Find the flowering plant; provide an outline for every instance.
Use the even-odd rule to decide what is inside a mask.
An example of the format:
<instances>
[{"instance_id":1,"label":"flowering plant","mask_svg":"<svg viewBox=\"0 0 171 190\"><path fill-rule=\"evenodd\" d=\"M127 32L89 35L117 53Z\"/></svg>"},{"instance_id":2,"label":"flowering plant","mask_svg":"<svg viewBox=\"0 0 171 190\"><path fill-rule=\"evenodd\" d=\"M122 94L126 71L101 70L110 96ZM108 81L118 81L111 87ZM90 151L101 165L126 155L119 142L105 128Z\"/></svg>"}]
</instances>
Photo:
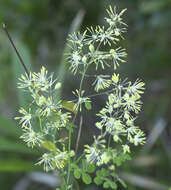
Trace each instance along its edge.
<instances>
[{"instance_id":1,"label":"flowering plant","mask_svg":"<svg viewBox=\"0 0 171 190\"><path fill-rule=\"evenodd\" d=\"M130 159L131 147L145 144L145 133L135 124L136 116L140 111L142 103L140 99L144 91L144 84L139 78L135 82L131 82L126 79L123 80L116 71L120 64L124 62L127 55L124 48L118 47L118 42L123 38L123 34L126 30L127 25L123 21L122 16L126 10L126 8L119 13L110 6L107 10L108 15L105 19L107 26L99 26L87 28L85 32L81 33L80 32L69 35L68 42L71 52L67 54L70 65L70 69L74 75L80 74L81 78L79 88L72 93L76 96L76 101L70 101L58 100L56 96L61 85L57 79L53 79L53 75L48 73L44 66L39 73L31 72L21 76L19 80L18 87L28 92L32 98L32 102L28 105L28 109L20 108L19 112L21 116L16 118L19 122L23 131L22 139L31 147L39 147L44 148L45 152L41 157L37 164L43 165L45 171L52 171L59 170L62 182L60 186L56 190L70 190L75 189L74 184L74 179L82 179L85 184L91 184L93 178L94 184L101 185L105 188L117 189L117 182L120 182L125 188L126 184L117 174L116 169L125 161ZM106 104L97 114L99 120L95 125L99 130L99 135L95 136L93 144L89 145L84 145L84 150L81 154L77 152L80 134L81 122L78 132L78 136L75 150L72 149L71 145L73 130L77 130L75 127L75 121L78 113L85 109L92 109L91 98L100 95L106 96ZM94 77L93 85L95 93L87 95L84 87L85 77ZM104 69L110 66L114 71L112 75L106 74L97 74L100 69ZM89 67L94 68L94 74L89 76L88 72ZM63 138L61 134L64 131L68 131L68 136Z\"/></svg>"}]
</instances>

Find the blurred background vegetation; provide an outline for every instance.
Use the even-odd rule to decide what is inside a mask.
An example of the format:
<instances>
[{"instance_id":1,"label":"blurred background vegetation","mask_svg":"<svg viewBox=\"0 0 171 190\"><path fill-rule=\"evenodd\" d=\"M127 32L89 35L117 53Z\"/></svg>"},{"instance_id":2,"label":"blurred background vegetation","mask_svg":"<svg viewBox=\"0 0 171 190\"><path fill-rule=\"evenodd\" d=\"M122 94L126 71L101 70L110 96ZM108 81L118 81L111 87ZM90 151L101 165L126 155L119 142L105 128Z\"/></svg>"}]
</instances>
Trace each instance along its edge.
<instances>
[{"instance_id":1,"label":"blurred background vegetation","mask_svg":"<svg viewBox=\"0 0 171 190\"><path fill-rule=\"evenodd\" d=\"M79 83L79 77L74 77L67 71L68 65L64 56L64 52L67 52L66 43L66 39L69 33L77 29L83 30L88 26L102 24L105 12L108 5L116 5L119 10L127 7L128 10L124 18L128 26L128 31L125 35L125 40L121 42L123 47L127 49L128 54L127 63L121 65L119 71L122 77L127 77L132 80L137 78L142 78L146 84L146 91L143 97L144 104L143 109L137 122L147 133L147 144L143 147L138 147L134 152L132 161L127 163L118 171L123 178L128 184L128 190L167 190L171 185L171 76L171 0L61 0L0 0L0 24L6 23L9 30L28 68L34 71L38 71L43 64L48 70L54 72L62 82L63 86L60 96L65 99L72 99L71 91L77 87ZM17 115L17 111L20 106L25 104L26 94L22 94L16 90L16 82L17 78L23 71L18 59L12 49L1 27L0 32L0 189L5 190L40 190L53 189L57 182L57 175L54 179L50 174L44 174L41 168L34 165L39 157L39 151L27 148L19 138L21 132L13 118ZM94 116L102 106L101 97L96 100L95 109L88 114L85 111L86 119L86 129L80 143L91 143L92 139L88 139L96 129L92 127L95 121ZM101 187L95 187L93 184L86 187L80 181L80 189L89 190L103 189Z\"/></svg>"}]
</instances>

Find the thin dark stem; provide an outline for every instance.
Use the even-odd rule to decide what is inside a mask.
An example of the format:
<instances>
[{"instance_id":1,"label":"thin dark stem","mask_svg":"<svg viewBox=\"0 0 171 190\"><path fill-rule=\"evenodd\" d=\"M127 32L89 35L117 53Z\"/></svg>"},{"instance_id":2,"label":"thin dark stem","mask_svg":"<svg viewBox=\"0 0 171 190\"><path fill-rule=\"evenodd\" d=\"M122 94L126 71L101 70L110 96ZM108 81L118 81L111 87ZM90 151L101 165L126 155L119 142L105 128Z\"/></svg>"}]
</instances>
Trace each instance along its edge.
<instances>
[{"instance_id":1,"label":"thin dark stem","mask_svg":"<svg viewBox=\"0 0 171 190\"><path fill-rule=\"evenodd\" d=\"M81 115L80 120L79 129L76 143L75 154L76 156L78 149L79 144L81 133L82 127L82 123L83 119Z\"/></svg>"},{"instance_id":2,"label":"thin dark stem","mask_svg":"<svg viewBox=\"0 0 171 190\"><path fill-rule=\"evenodd\" d=\"M29 76L29 72L25 64L24 63L24 62L20 54L19 53L19 52L16 47L9 33L5 24L3 24L2 27L6 34L9 40L17 55L24 69L27 74L28 78Z\"/></svg>"}]
</instances>

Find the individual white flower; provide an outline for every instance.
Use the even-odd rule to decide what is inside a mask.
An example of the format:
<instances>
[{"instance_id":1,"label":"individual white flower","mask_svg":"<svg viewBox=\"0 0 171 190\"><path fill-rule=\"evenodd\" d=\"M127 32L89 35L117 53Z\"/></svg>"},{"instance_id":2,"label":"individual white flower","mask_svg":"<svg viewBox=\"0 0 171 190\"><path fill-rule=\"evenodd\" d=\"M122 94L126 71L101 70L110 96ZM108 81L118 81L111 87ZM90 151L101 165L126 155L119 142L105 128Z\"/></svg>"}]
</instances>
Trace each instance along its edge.
<instances>
[{"instance_id":1,"label":"individual white flower","mask_svg":"<svg viewBox=\"0 0 171 190\"><path fill-rule=\"evenodd\" d=\"M54 165L55 163L56 168L60 169L64 167L66 164L66 162L68 158L68 154L65 150L64 152L60 152L55 155L53 159Z\"/></svg>"},{"instance_id":2,"label":"individual white flower","mask_svg":"<svg viewBox=\"0 0 171 190\"><path fill-rule=\"evenodd\" d=\"M37 164L39 165L43 164L43 167L46 172L51 171L49 170L54 170L55 168L54 164L53 163L53 158L54 158L52 154L50 153L44 153L40 159L40 160Z\"/></svg>"},{"instance_id":3,"label":"individual white flower","mask_svg":"<svg viewBox=\"0 0 171 190\"><path fill-rule=\"evenodd\" d=\"M22 116L20 117L15 117L16 120L20 120L19 123L22 124L22 128L29 126L30 128L31 124L32 115L31 112L30 114L31 110L30 108L28 113L24 108L20 108L19 111L20 114L21 112Z\"/></svg>"},{"instance_id":4,"label":"individual white flower","mask_svg":"<svg viewBox=\"0 0 171 190\"><path fill-rule=\"evenodd\" d=\"M30 71L29 76L25 73L25 75L22 74L20 78L19 79L20 83L19 81L18 84L17 83L19 89L20 88L26 89L24 88L28 89L33 86L32 78L32 74Z\"/></svg>"},{"instance_id":5,"label":"individual white flower","mask_svg":"<svg viewBox=\"0 0 171 190\"><path fill-rule=\"evenodd\" d=\"M94 86L95 84L95 91L99 92L98 91L106 88L110 88L109 87L111 83L111 80L107 78L109 78L109 75L98 75L96 79L93 84Z\"/></svg>"},{"instance_id":6,"label":"individual white flower","mask_svg":"<svg viewBox=\"0 0 171 190\"><path fill-rule=\"evenodd\" d=\"M24 132L22 136L19 138L21 138L26 142L28 146L33 148L35 145L41 146L43 140L43 136L42 133L36 132L30 127L26 127L28 128L24 128L23 131Z\"/></svg>"},{"instance_id":7,"label":"individual white flower","mask_svg":"<svg viewBox=\"0 0 171 190\"><path fill-rule=\"evenodd\" d=\"M130 81L128 88L127 86L127 92L131 94L136 95L143 94L144 92L145 86L144 88L145 84L145 83L138 79L132 84Z\"/></svg>"},{"instance_id":8,"label":"individual white flower","mask_svg":"<svg viewBox=\"0 0 171 190\"><path fill-rule=\"evenodd\" d=\"M79 32L74 32L74 33L69 35L68 41L70 42L72 50L73 49L82 49L83 45L84 40L85 42L86 32L88 31L86 31L82 34Z\"/></svg>"},{"instance_id":9,"label":"individual white flower","mask_svg":"<svg viewBox=\"0 0 171 190\"><path fill-rule=\"evenodd\" d=\"M122 104L126 107L126 109L129 111L134 111L136 114L139 113L140 109L141 111L142 102L138 99L140 99L140 97L136 95L130 95L127 93L125 93L123 97L123 98L125 101L126 102Z\"/></svg>"},{"instance_id":10,"label":"individual white flower","mask_svg":"<svg viewBox=\"0 0 171 190\"><path fill-rule=\"evenodd\" d=\"M105 18L106 22L112 27L115 27L119 25L119 24L126 25L123 21L122 17L121 17L124 13L126 10L127 9L124 9L119 13L116 12L116 7L114 7L114 10L110 5L108 10L107 8L107 12L109 16L109 18Z\"/></svg>"},{"instance_id":11,"label":"individual white flower","mask_svg":"<svg viewBox=\"0 0 171 190\"><path fill-rule=\"evenodd\" d=\"M114 66L114 70L117 70L115 69L119 66L119 62L125 62L124 58L127 56L127 52L126 54L125 49L123 49L119 47L120 48L115 49L111 49L110 52L110 54L109 55L112 61Z\"/></svg>"},{"instance_id":12,"label":"individual white flower","mask_svg":"<svg viewBox=\"0 0 171 190\"><path fill-rule=\"evenodd\" d=\"M44 104L42 109L40 110L40 114L43 116L50 116L51 113L56 112L59 108L60 110L60 106L61 107L59 103L58 104L54 104L54 102L52 98L53 97L48 97L46 100L45 104Z\"/></svg>"},{"instance_id":13,"label":"individual white flower","mask_svg":"<svg viewBox=\"0 0 171 190\"><path fill-rule=\"evenodd\" d=\"M134 145L136 146L140 144L142 145L145 144L146 137L145 136L145 135L143 131L140 131L134 136L133 141Z\"/></svg>"},{"instance_id":14,"label":"individual white flower","mask_svg":"<svg viewBox=\"0 0 171 190\"><path fill-rule=\"evenodd\" d=\"M98 27L93 28L92 26L88 28L87 29L88 33L86 37L86 42L88 45L93 44L98 41L99 41L98 35L99 35Z\"/></svg>"},{"instance_id":15,"label":"individual white flower","mask_svg":"<svg viewBox=\"0 0 171 190\"><path fill-rule=\"evenodd\" d=\"M100 152L97 148L93 147L88 146L90 145L85 145L85 151L84 149L86 156L87 162L92 163L94 163L97 159L99 156Z\"/></svg>"},{"instance_id":16,"label":"individual white flower","mask_svg":"<svg viewBox=\"0 0 171 190\"><path fill-rule=\"evenodd\" d=\"M98 162L97 163L98 167L99 166L103 164L107 164L111 159L110 154L107 152L103 152L105 153L102 153Z\"/></svg>"},{"instance_id":17,"label":"individual white flower","mask_svg":"<svg viewBox=\"0 0 171 190\"><path fill-rule=\"evenodd\" d=\"M73 73L76 74L80 65L83 64L82 60L82 56L80 55L80 51L76 50L77 51L73 51L73 52L69 54L68 59L71 64L70 68Z\"/></svg>"},{"instance_id":18,"label":"individual white flower","mask_svg":"<svg viewBox=\"0 0 171 190\"><path fill-rule=\"evenodd\" d=\"M51 88L55 81L54 79L53 81L53 77L52 73L49 77L48 74L48 72L45 67L42 67L40 72L39 73L35 73L35 71L32 76L33 86L34 84L34 89L37 91L46 91Z\"/></svg>"},{"instance_id":19,"label":"individual white flower","mask_svg":"<svg viewBox=\"0 0 171 190\"><path fill-rule=\"evenodd\" d=\"M98 39L95 41L100 41L98 42L105 44L103 45L109 44L107 45L111 46L111 44L116 42L117 41L119 40L115 37L114 36L114 30L112 30L109 28L105 30L104 26L102 27L98 26L96 30L98 31Z\"/></svg>"}]
</instances>

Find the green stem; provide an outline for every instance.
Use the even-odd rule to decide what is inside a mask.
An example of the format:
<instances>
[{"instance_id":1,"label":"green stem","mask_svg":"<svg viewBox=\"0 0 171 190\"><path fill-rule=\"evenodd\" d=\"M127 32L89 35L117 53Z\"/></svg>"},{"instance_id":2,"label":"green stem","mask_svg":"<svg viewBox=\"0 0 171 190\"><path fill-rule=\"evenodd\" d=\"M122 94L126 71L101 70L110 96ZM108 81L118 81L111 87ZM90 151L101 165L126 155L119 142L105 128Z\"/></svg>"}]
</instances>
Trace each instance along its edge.
<instances>
[{"instance_id":1,"label":"green stem","mask_svg":"<svg viewBox=\"0 0 171 190\"><path fill-rule=\"evenodd\" d=\"M40 117L39 115L39 120L41 132L43 130L42 125L42 121Z\"/></svg>"},{"instance_id":2,"label":"green stem","mask_svg":"<svg viewBox=\"0 0 171 190\"><path fill-rule=\"evenodd\" d=\"M84 152L83 154L81 154L79 158L74 162L77 163L81 160L80 159L86 154Z\"/></svg>"},{"instance_id":3,"label":"green stem","mask_svg":"<svg viewBox=\"0 0 171 190\"><path fill-rule=\"evenodd\" d=\"M69 158L68 169L67 183L68 186L69 184L70 175L71 169L71 158ZM69 141L68 150L70 153L71 147L71 130L69 130Z\"/></svg>"},{"instance_id":4,"label":"green stem","mask_svg":"<svg viewBox=\"0 0 171 190\"><path fill-rule=\"evenodd\" d=\"M71 168L71 159L69 156L68 169L67 181L67 185L69 185L70 178ZM72 132L73 131L69 130L69 136L68 149L69 153L71 150L71 142ZM71 125L73 125L76 119L76 118L78 111L77 111L71 123Z\"/></svg>"},{"instance_id":5,"label":"green stem","mask_svg":"<svg viewBox=\"0 0 171 190\"><path fill-rule=\"evenodd\" d=\"M81 79L79 91L81 94L83 83L87 69L88 69L88 65L86 65L84 69L84 71Z\"/></svg>"},{"instance_id":6,"label":"green stem","mask_svg":"<svg viewBox=\"0 0 171 190\"><path fill-rule=\"evenodd\" d=\"M85 68L81 79L79 91L79 95L81 95L82 87L85 76L86 70L87 72L88 64ZM67 184L68 186L69 184L70 179L71 167L71 158L69 158L68 169ZM69 130L69 137L68 150L70 153L71 147L71 130ZM76 119L76 117L78 113L79 108L79 106L75 115L71 124L75 124L74 123Z\"/></svg>"},{"instance_id":7,"label":"green stem","mask_svg":"<svg viewBox=\"0 0 171 190\"><path fill-rule=\"evenodd\" d=\"M79 98L81 98L82 94L82 92L81 94L84 79L86 75L86 71L87 71L89 65L90 65L91 61L93 61L93 56L92 59L91 59L89 64L86 65L85 65L83 73L81 79L79 91ZM68 167L67 183L68 186L69 184L70 179L71 167L71 158L69 158ZM69 130L69 137L68 150L70 153L71 147L71 130ZM78 113L79 108L78 106L77 111L75 115L71 124L74 124L76 117ZM101 44L100 42L96 50L97 52Z\"/></svg>"}]
</instances>

